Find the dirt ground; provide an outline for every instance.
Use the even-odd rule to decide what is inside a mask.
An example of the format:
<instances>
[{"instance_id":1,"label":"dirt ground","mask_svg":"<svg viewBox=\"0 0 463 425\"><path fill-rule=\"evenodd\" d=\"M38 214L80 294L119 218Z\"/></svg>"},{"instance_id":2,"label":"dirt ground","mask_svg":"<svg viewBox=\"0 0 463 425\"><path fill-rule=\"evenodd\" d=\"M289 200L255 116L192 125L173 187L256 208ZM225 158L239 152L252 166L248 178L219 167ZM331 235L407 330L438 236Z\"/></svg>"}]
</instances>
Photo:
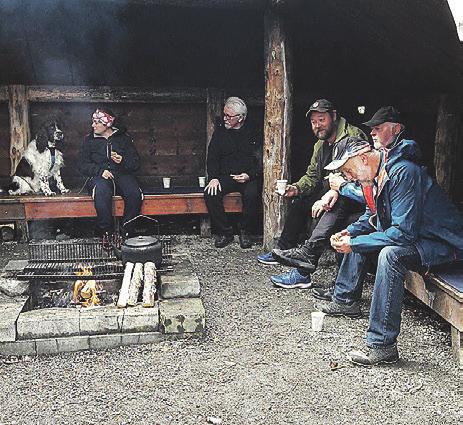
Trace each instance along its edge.
<instances>
[{"instance_id":1,"label":"dirt ground","mask_svg":"<svg viewBox=\"0 0 463 425\"><path fill-rule=\"evenodd\" d=\"M211 241L194 236L183 236L176 239L190 250L196 271L202 284L202 297L207 313L207 332L203 339L190 339L95 352L84 352L37 358L26 358L12 364L6 359L0 359L0 424L204 424L211 423L234 424L327 424L455 424L462 419L462 377L451 356L449 327L429 310L410 299L406 300L399 346L402 361L395 365L372 368L355 367L346 362L346 352L362 347L368 319L326 318L325 332L315 333L310 330L310 312L314 310L310 290L286 290L273 287L268 276L287 269L279 266L264 266L257 263L256 256L263 248L241 250L236 242L222 250L213 249ZM0 267L9 259L25 257L24 247L15 243L3 243L0 249ZM326 256L313 280L318 283L330 282L335 270L331 256ZM371 282L364 294L363 311L368 312ZM330 361L336 361L341 367L335 371L330 371Z\"/></svg>"}]
</instances>

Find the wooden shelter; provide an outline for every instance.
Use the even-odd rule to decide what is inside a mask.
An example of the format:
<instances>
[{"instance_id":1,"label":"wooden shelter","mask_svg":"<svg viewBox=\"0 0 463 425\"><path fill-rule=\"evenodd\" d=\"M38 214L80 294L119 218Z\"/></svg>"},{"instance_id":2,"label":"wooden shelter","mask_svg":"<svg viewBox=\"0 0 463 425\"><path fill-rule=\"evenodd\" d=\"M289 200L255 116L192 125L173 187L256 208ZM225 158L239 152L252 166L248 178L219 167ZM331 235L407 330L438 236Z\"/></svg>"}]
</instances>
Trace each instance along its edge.
<instances>
[{"instance_id":1,"label":"wooden shelter","mask_svg":"<svg viewBox=\"0 0 463 425\"><path fill-rule=\"evenodd\" d=\"M463 156L461 143L463 72L462 49L446 0L390 0L386 2L332 0L328 1L304 0L42 0L0 1L1 24L0 31L0 182L5 180L15 166L19 155L44 119L55 114L63 120L66 139L64 182L75 189L82 183L75 166L81 138L88 132L90 115L96 103L112 103L113 110L123 116L143 158L139 178L143 186L159 184L161 176L170 175L176 184L193 184L205 171L206 147L225 96L241 95L250 106L250 118L262 128L264 136L264 242L267 248L281 229L285 208L284 202L271 189L275 179L287 176L295 180L305 171L312 147L313 137L305 117L306 108L317 97L333 99L341 114L354 123L365 121L380 105L393 104L399 108L410 133L423 147L428 165L435 168L437 179L458 203L463 201L463 179L456 169ZM359 105L366 106L366 115L358 114Z\"/></svg>"}]
</instances>

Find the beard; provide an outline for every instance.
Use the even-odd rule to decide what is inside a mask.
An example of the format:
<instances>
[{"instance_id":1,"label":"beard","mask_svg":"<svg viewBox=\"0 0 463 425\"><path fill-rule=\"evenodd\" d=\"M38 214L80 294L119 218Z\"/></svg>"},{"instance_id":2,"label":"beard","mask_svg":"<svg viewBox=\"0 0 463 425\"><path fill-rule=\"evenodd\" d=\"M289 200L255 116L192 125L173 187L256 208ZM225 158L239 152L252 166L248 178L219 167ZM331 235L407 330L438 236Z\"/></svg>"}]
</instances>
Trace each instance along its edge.
<instances>
[{"instance_id":1,"label":"beard","mask_svg":"<svg viewBox=\"0 0 463 425\"><path fill-rule=\"evenodd\" d=\"M320 140L326 141L327 140L331 138L334 133L334 125L331 125L331 126L325 129L321 129L316 131L316 137Z\"/></svg>"}]
</instances>

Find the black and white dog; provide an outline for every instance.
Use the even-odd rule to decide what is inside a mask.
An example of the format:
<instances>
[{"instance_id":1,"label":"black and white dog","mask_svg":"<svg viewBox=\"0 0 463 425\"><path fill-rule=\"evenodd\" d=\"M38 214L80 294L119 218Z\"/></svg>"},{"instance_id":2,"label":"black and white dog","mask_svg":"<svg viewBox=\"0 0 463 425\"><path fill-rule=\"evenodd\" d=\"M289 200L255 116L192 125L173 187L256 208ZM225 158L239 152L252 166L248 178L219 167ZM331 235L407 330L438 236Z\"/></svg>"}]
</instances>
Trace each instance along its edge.
<instances>
[{"instance_id":1,"label":"black and white dog","mask_svg":"<svg viewBox=\"0 0 463 425\"><path fill-rule=\"evenodd\" d=\"M63 155L58 146L63 140L63 133L60 129L56 120L49 120L41 127L36 136L29 144L24 152L13 176L11 184L8 191L9 195L37 194L41 192L48 197L57 194L50 187L50 178L55 179L57 188L62 194L70 191L63 184L60 171L64 164Z\"/></svg>"}]
</instances>

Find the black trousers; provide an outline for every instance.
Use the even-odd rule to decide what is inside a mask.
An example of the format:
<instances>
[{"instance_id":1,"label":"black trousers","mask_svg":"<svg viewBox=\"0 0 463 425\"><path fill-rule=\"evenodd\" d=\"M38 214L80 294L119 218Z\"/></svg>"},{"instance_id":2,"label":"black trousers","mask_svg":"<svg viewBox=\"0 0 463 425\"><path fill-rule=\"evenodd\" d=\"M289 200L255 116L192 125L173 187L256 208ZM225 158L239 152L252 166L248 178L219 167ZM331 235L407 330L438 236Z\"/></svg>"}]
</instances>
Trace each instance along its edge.
<instances>
[{"instance_id":1,"label":"black trousers","mask_svg":"<svg viewBox=\"0 0 463 425\"><path fill-rule=\"evenodd\" d=\"M205 201L212 223L217 233L223 235L229 235L233 234L233 229L228 220L224 210L223 201L224 195L233 192L240 192L242 196L243 207L243 211L240 218L240 228L246 232L251 232L256 221L259 209L258 204L259 199L258 192L259 185L257 179L243 183L238 183L228 176L220 180L222 190L218 191L217 195L210 195L204 192Z\"/></svg>"},{"instance_id":2,"label":"black trousers","mask_svg":"<svg viewBox=\"0 0 463 425\"><path fill-rule=\"evenodd\" d=\"M100 176L91 178L87 183L87 187L94 200L97 214L97 226L100 231L114 231L114 221L112 209L112 197L114 194L121 195L124 201L124 207L123 224L140 214L142 202L142 192L134 176L130 175L117 176L114 180L104 178Z\"/></svg>"},{"instance_id":3,"label":"black trousers","mask_svg":"<svg viewBox=\"0 0 463 425\"><path fill-rule=\"evenodd\" d=\"M331 210L323 214L316 224L310 237L307 242L322 244L328 243L331 235L341 230L354 221L361 215L365 207L361 204L341 195ZM277 244L279 249L289 249L295 247L299 242L301 233L304 232L304 239L307 239L306 228L312 222L311 211L313 204L325 193L317 193L308 197L297 197L290 205L285 221L284 228Z\"/></svg>"}]
</instances>

